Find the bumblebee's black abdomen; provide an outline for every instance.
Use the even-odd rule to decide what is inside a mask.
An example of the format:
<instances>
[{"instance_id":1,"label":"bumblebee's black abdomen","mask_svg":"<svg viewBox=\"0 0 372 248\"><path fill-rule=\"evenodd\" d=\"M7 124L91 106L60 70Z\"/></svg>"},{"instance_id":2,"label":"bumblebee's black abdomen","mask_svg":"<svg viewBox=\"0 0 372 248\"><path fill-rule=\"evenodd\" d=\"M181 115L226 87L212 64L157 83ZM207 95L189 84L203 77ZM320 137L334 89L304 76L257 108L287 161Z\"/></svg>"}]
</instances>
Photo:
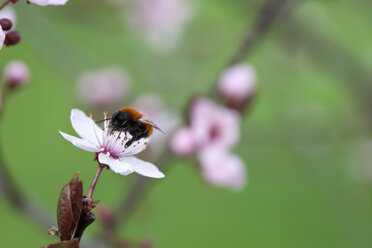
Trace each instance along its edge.
<instances>
[{"instance_id":1,"label":"bumblebee's black abdomen","mask_svg":"<svg viewBox=\"0 0 372 248\"><path fill-rule=\"evenodd\" d=\"M129 147L132 143L141 139L149 136L148 131L148 130L144 124L140 123L132 122L128 122L128 124L124 129L123 131L127 131L132 137L125 145L125 147Z\"/></svg>"},{"instance_id":2,"label":"bumblebee's black abdomen","mask_svg":"<svg viewBox=\"0 0 372 248\"><path fill-rule=\"evenodd\" d=\"M112 131L117 131L128 132L132 136L129 141L126 142L125 147L129 146L134 142L146 137L152 134L152 128L150 125L143 123L139 120L143 115L138 112L132 108L128 107L126 108L122 108L121 110L114 113L111 119L110 126L111 124Z\"/></svg>"}]
</instances>

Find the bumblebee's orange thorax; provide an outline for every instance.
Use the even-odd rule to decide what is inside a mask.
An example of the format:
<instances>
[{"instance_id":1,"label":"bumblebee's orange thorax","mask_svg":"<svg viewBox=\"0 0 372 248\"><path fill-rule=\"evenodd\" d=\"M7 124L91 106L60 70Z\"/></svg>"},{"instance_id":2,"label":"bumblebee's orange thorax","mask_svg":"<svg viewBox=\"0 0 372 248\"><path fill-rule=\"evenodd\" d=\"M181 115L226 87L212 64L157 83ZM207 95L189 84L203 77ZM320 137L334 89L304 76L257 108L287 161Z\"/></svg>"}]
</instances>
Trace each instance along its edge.
<instances>
[{"instance_id":1,"label":"bumblebee's orange thorax","mask_svg":"<svg viewBox=\"0 0 372 248\"><path fill-rule=\"evenodd\" d=\"M140 113L135 109L131 107L125 107L120 109L120 112L125 113L129 116L130 120L135 122L139 120L139 119L143 117L143 114ZM153 132L153 127L149 124L141 122L145 127L147 131L147 135L150 136Z\"/></svg>"},{"instance_id":2,"label":"bumblebee's orange thorax","mask_svg":"<svg viewBox=\"0 0 372 248\"><path fill-rule=\"evenodd\" d=\"M120 112L127 113L128 113L128 114L132 121L135 121L142 117L143 117L143 115L133 108L129 107L125 107L120 109Z\"/></svg>"},{"instance_id":3,"label":"bumblebee's orange thorax","mask_svg":"<svg viewBox=\"0 0 372 248\"><path fill-rule=\"evenodd\" d=\"M153 132L153 127L149 124L144 124L144 125L146 128L148 136L152 136L151 135Z\"/></svg>"}]
</instances>

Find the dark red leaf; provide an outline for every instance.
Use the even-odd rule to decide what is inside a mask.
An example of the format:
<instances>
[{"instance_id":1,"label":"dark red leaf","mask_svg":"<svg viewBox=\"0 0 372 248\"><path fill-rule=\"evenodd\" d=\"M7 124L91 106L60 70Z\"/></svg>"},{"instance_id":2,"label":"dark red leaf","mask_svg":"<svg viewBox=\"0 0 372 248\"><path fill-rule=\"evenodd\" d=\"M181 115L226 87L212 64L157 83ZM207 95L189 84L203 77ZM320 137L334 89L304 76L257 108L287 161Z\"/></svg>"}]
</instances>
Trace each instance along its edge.
<instances>
[{"instance_id":1,"label":"dark red leaf","mask_svg":"<svg viewBox=\"0 0 372 248\"><path fill-rule=\"evenodd\" d=\"M79 181L79 173L76 173L75 175L69 183L70 187L71 206L72 208L72 220L70 228L70 237L72 237L74 231L79 221L82 209L82 205L83 189L82 181Z\"/></svg>"},{"instance_id":2,"label":"dark red leaf","mask_svg":"<svg viewBox=\"0 0 372 248\"><path fill-rule=\"evenodd\" d=\"M83 188L82 181L79 181L79 173L76 173L69 183L64 186L60 194L57 209L57 216L58 228L60 235L61 241L70 240L74 232L79 221L82 210L82 206Z\"/></svg>"},{"instance_id":3,"label":"dark red leaf","mask_svg":"<svg viewBox=\"0 0 372 248\"><path fill-rule=\"evenodd\" d=\"M63 187L63 188L60 194L60 195L57 207L57 217L58 227L61 237L61 241L68 240L72 239L71 238L71 226L73 218L73 213L71 203L71 196L70 185L68 184Z\"/></svg>"}]
</instances>

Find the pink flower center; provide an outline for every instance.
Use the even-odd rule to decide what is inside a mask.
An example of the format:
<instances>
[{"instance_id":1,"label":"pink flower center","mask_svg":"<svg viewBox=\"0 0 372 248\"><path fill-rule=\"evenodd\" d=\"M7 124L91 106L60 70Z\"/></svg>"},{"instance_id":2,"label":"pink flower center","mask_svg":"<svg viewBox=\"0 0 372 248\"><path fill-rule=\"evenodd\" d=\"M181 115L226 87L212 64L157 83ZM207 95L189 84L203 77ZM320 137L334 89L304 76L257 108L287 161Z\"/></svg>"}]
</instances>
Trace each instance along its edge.
<instances>
[{"instance_id":1,"label":"pink flower center","mask_svg":"<svg viewBox=\"0 0 372 248\"><path fill-rule=\"evenodd\" d=\"M116 152L116 150L115 152L112 148L111 150L110 147L106 147L102 146L103 147L100 147L105 149L101 152L99 152L105 154L109 153L111 155L109 156L115 159L118 159L119 157Z\"/></svg>"},{"instance_id":2,"label":"pink flower center","mask_svg":"<svg viewBox=\"0 0 372 248\"><path fill-rule=\"evenodd\" d=\"M211 140L215 140L216 139L220 136L221 132L220 128L218 126L214 125L212 125L209 131L209 135Z\"/></svg>"}]
</instances>

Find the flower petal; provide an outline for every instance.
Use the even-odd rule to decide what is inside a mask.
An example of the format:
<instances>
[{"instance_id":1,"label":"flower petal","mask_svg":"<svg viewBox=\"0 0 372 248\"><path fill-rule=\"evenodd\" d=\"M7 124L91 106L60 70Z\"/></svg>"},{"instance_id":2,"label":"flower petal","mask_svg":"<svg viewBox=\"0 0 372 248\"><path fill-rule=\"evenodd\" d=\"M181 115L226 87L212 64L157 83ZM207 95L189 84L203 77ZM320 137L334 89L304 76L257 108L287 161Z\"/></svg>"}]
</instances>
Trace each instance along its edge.
<instances>
[{"instance_id":1,"label":"flower petal","mask_svg":"<svg viewBox=\"0 0 372 248\"><path fill-rule=\"evenodd\" d=\"M245 164L243 160L239 156L232 154L223 146L210 146L205 148L198 153L198 159L204 179L209 183L216 186L222 186L230 188L233 190L239 190L243 189L247 182L247 172Z\"/></svg>"},{"instance_id":2,"label":"flower petal","mask_svg":"<svg viewBox=\"0 0 372 248\"><path fill-rule=\"evenodd\" d=\"M159 170L156 166L151 163L144 161L132 156L128 156L130 157L121 157L118 159L122 162L127 163L131 165L135 172L141 175L148 177L157 178L162 178L166 176L161 172Z\"/></svg>"},{"instance_id":3,"label":"flower petal","mask_svg":"<svg viewBox=\"0 0 372 248\"><path fill-rule=\"evenodd\" d=\"M190 109L191 130L193 130L194 136L199 138L197 140L199 147L204 147L211 145L225 146L227 148L231 148L238 142L240 135L240 116L238 112L234 110L219 106L207 98L198 98L193 103ZM222 115L224 118L220 119Z\"/></svg>"},{"instance_id":4,"label":"flower petal","mask_svg":"<svg viewBox=\"0 0 372 248\"><path fill-rule=\"evenodd\" d=\"M173 152L178 155L185 156L190 155L196 150L197 146L197 141L195 140L195 136L192 129L187 127L183 127L176 131L171 138L170 147Z\"/></svg>"},{"instance_id":5,"label":"flower petal","mask_svg":"<svg viewBox=\"0 0 372 248\"><path fill-rule=\"evenodd\" d=\"M91 152L99 152L103 150L93 145L89 142L85 140L69 135L63 132L59 131L62 136L67 140L77 147L84 150Z\"/></svg>"},{"instance_id":6,"label":"flower petal","mask_svg":"<svg viewBox=\"0 0 372 248\"><path fill-rule=\"evenodd\" d=\"M40 6L44 6L48 5L49 1L50 0L29 0L30 3L32 3L36 4Z\"/></svg>"},{"instance_id":7,"label":"flower petal","mask_svg":"<svg viewBox=\"0 0 372 248\"><path fill-rule=\"evenodd\" d=\"M69 1L67 0L50 0L49 3L49 5L64 5Z\"/></svg>"},{"instance_id":8,"label":"flower petal","mask_svg":"<svg viewBox=\"0 0 372 248\"><path fill-rule=\"evenodd\" d=\"M29 0L29 2L36 4L40 6L55 5L62 5L66 4L68 0Z\"/></svg>"},{"instance_id":9,"label":"flower petal","mask_svg":"<svg viewBox=\"0 0 372 248\"><path fill-rule=\"evenodd\" d=\"M5 41L5 33L2 28L0 24L0 51L2 49L4 41Z\"/></svg>"},{"instance_id":10,"label":"flower petal","mask_svg":"<svg viewBox=\"0 0 372 248\"><path fill-rule=\"evenodd\" d=\"M110 169L114 171L116 173L118 173L122 175L128 175L134 172L133 168L132 168L131 164L124 162L123 162L118 159L112 157L111 158L109 153L103 154L105 153L100 153L98 157L99 162L106 165L110 167Z\"/></svg>"},{"instance_id":11,"label":"flower petal","mask_svg":"<svg viewBox=\"0 0 372 248\"><path fill-rule=\"evenodd\" d=\"M147 138L143 138L139 140L134 142L128 147L123 149L124 150L120 153L120 157L127 156L129 156L137 154L145 150L148 145L150 139L148 136ZM129 141L131 139L131 135L129 133L127 135Z\"/></svg>"},{"instance_id":12,"label":"flower petal","mask_svg":"<svg viewBox=\"0 0 372 248\"><path fill-rule=\"evenodd\" d=\"M72 125L74 129L79 136L85 140L87 140L96 146L100 146L102 142L102 136L103 132L101 128L96 125L96 124L90 117L86 116L84 112L78 109L72 109L71 112L71 117L70 117Z\"/></svg>"}]
</instances>

